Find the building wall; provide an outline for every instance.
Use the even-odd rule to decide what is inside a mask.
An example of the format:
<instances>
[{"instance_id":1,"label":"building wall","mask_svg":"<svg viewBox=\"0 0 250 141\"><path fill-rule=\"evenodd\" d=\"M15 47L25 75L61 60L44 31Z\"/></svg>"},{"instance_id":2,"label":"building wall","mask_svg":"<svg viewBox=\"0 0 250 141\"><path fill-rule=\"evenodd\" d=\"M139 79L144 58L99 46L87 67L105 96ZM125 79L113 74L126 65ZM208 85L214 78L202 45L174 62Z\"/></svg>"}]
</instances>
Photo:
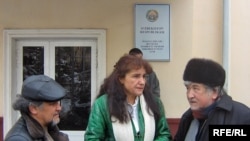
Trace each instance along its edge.
<instances>
[{"instance_id":1,"label":"building wall","mask_svg":"<svg viewBox=\"0 0 250 141\"><path fill-rule=\"evenodd\" d=\"M250 35L250 31L249 27L250 23L250 1L246 0L240 0L240 2L236 1L231 1L231 18L230 22L231 26L230 33L231 31L230 38L230 45L231 45L229 54L230 58L229 71L230 69L229 80L230 84L229 82L230 93L232 97L236 100L240 101L250 106L250 94L249 96L248 92L250 89L250 61L248 61L250 57L249 52L250 54L250 41L249 39Z\"/></svg>"},{"instance_id":2,"label":"building wall","mask_svg":"<svg viewBox=\"0 0 250 141\"><path fill-rule=\"evenodd\" d=\"M25 1L11 0L1 0L0 9L0 22L0 33L5 29L107 29L107 50L106 48L107 54L107 75L113 70L113 66L120 57L134 47L134 5L137 3L170 4L170 23L171 29L170 34L171 58L170 62L150 62L160 79L161 93L161 97L164 103L168 118L169 117L180 117L181 113L188 107L185 96L185 89L182 83L182 71L187 60L192 57L193 11L193 0L153 0L144 0L143 2L139 0L128 1L120 0L91 1L87 0L76 0L72 1L64 0L57 0L51 1L47 0L39 1L23 0ZM0 43L0 52L3 57L3 45ZM176 106L176 101L182 101L183 105ZM3 108L0 108L0 115L3 115ZM0 66L3 66L3 59L0 63ZM0 83L4 83L4 81L0 78ZM0 34L1 41L3 38L2 34ZM3 97L3 93L0 92L0 96ZM0 77L3 77L4 73Z\"/></svg>"},{"instance_id":3,"label":"building wall","mask_svg":"<svg viewBox=\"0 0 250 141\"><path fill-rule=\"evenodd\" d=\"M168 62L150 62L158 76L160 81L161 93L161 98L164 104L166 112L168 118L179 118L188 107L182 77L183 70L188 60L193 57L200 57L211 58L222 64L223 56L223 0L211 0L207 1L193 0L112 0L42 0L0 0L0 33L5 29L107 29L107 75L111 72L116 61L125 53L134 47L134 6L136 3L157 4L170 4L170 34L171 60ZM250 106L250 95L246 93L249 91L250 79L249 75L250 65L248 52L250 52L249 43L250 32L248 27L250 20L249 8L250 4L249 0L241 0L237 1L232 1L231 8L230 46L229 63L229 93L233 98L242 102ZM3 92L0 90L0 116L3 115L4 109ZM3 56L3 33L0 35L0 56ZM4 74L0 73L0 88L2 91L4 82L3 78ZM4 68L3 63L3 57L0 57L0 68Z\"/></svg>"}]
</instances>

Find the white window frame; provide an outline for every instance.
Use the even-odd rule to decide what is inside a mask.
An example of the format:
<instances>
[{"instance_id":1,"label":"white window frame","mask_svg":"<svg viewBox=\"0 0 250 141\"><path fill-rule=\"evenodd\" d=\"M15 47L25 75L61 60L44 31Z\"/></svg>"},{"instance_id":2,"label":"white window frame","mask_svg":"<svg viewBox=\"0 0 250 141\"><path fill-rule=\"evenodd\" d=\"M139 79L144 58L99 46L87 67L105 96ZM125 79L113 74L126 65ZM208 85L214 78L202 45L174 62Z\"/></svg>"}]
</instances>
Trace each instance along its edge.
<instances>
[{"instance_id":1,"label":"white window frame","mask_svg":"<svg viewBox=\"0 0 250 141\"><path fill-rule=\"evenodd\" d=\"M3 111L4 121L4 137L9 130L13 126L15 117L19 115L12 109L12 103L15 99L15 94L17 86L13 85L17 77L16 74L16 69L15 63L18 61L14 55L16 52L16 41L24 39L80 39L84 40L89 39L93 39L97 41L97 49L96 56L97 60L96 64L96 92L98 92L99 87L103 81L106 75L106 30L102 29L72 29L41 29L37 30L33 29L8 29L4 31L4 69L3 73L4 79L3 93L4 101L4 107ZM92 97L91 102L91 106L92 104L95 97Z\"/></svg>"}]
</instances>

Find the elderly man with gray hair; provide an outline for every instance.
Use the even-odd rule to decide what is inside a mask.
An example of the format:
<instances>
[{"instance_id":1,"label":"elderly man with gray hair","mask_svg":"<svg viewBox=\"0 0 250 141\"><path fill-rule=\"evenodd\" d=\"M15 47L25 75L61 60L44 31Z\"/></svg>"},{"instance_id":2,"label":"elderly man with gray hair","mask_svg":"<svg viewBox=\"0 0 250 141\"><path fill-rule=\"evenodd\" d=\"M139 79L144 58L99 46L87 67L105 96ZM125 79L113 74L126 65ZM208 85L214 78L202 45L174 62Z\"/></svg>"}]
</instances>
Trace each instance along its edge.
<instances>
[{"instance_id":1,"label":"elderly man with gray hair","mask_svg":"<svg viewBox=\"0 0 250 141\"><path fill-rule=\"evenodd\" d=\"M59 114L62 108L60 101L66 94L65 89L54 80L48 76L42 75L34 75L27 78L23 83L22 90L21 94L13 105L13 110L20 110L21 116L19 119L6 135L5 141L69 141L67 134L60 132L57 126L60 120Z\"/></svg>"},{"instance_id":2,"label":"elderly man with gray hair","mask_svg":"<svg viewBox=\"0 0 250 141\"><path fill-rule=\"evenodd\" d=\"M203 58L193 58L188 62L184 71L183 78L186 89L186 96L189 103L190 107L182 116L179 126L178 130L175 136L174 141L209 141L209 125L250 125L250 111L249 107L239 102L235 101L227 94L223 88L225 81L226 73L222 66L216 62L212 60Z\"/></svg>"}]
</instances>

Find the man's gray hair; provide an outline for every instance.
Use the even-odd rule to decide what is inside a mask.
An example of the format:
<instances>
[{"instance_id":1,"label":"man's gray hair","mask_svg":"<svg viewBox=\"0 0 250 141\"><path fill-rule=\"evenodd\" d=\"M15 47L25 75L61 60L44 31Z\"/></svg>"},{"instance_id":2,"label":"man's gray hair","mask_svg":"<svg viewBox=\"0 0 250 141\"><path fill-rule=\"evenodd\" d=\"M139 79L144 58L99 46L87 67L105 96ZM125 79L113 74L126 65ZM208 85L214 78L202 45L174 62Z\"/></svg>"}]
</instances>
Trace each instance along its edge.
<instances>
[{"instance_id":1,"label":"man's gray hair","mask_svg":"<svg viewBox=\"0 0 250 141\"><path fill-rule=\"evenodd\" d=\"M30 113L29 109L29 105L32 104L36 106L40 106L43 102L39 101L35 101L29 100L25 98L21 95L17 95L17 99L12 105L12 106L14 110L18 110L22 113L26 113L26 114Z\"/></svg>"}]
</instances>

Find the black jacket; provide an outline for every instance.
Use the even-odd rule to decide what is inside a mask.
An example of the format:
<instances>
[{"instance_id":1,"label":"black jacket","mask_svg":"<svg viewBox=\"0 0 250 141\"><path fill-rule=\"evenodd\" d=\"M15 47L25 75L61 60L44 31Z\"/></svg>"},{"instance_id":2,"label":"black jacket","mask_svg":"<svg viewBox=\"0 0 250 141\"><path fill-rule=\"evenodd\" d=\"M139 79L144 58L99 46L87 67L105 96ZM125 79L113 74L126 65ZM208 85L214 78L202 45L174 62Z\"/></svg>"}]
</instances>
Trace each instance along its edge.
<instances>
[{"instance_id":1,"label":"black jacket","mask_svg":"<svg viewBox=\"0 0 250 141\"><path fill-rule=\"evenodd\" d=\"M250 125L250 108L245 105L241 103L232 100L232 99L229 95L225 94L224 94L218 102L216 106L209 114L200 132L201 132L200 137L197 141L209 141L209 126L210 124L217 125L231 125L235 124L240 125ZM184 141L188 130L191 123L193 119L192 112L189 108L183 115L180 122L177 132L174 138L174 141Z\"/></svg>"},{"instance_id":2,"label":"black jacket","mask_svg":"<svg viewBox=\"0 0 250 141\"><path fill-rule=\"evenodd\" d=\"M37 121L30 117L24 114L20 118L10 130L7 134L4 140L5 141L46 141L45 135L44 131L42 127ZM59 128L56 126L52 127L49 127L49 133L54 140L55 141L69 141L68 137L69 136L61 132L59 132Z\"/></svg>"}]
</instances>

